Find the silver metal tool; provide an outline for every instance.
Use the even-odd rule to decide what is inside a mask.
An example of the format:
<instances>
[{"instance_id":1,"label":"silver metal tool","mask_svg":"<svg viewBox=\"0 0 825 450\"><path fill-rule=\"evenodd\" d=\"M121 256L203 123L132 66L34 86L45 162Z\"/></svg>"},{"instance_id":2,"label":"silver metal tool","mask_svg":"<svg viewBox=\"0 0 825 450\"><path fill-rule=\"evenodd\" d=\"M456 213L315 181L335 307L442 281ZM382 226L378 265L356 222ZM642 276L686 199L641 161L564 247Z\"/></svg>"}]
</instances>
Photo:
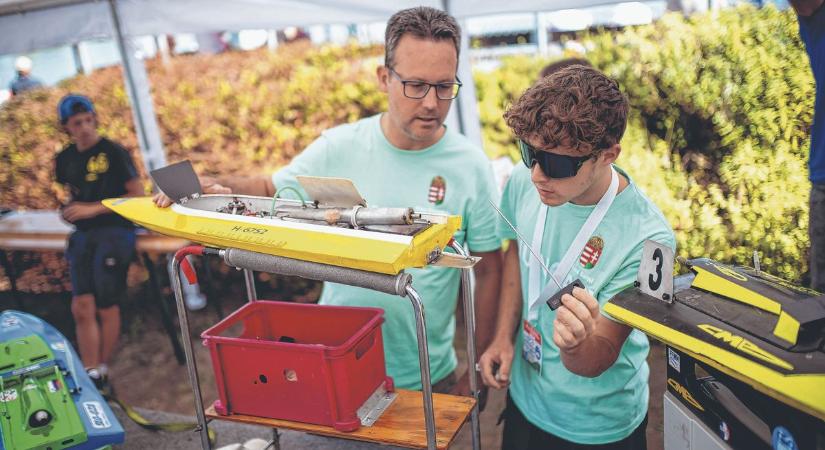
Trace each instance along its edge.
<instances>
[{"instance_id":1,"label":"silver metal tool","mask_svg":"<svg viewBox=\"0 0 825 450\"><path fill-rule=\"evenodd\" d=\"M541 257L537 254L515 227L495 204L492 200L488 199L489 202L500 216L502 217L507 224L516 234L518 238L525 246L539 263L546 273L557 286L560 290L563 289L562 285L556 279L550 270L545 264Z\"/></svg>"}]
</instances>

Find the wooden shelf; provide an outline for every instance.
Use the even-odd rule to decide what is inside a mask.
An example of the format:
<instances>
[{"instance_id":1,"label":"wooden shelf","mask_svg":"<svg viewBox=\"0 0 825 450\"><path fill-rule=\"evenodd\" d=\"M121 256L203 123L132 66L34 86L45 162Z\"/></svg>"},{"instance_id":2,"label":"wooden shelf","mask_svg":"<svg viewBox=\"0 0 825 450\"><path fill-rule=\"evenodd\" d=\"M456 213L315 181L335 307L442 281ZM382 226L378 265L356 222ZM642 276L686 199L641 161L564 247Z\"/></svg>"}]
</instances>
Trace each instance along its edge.
<instances>
[{"instance_id":1,"label":"wooden shelf","mask_svg":"<svg viewBox=\"0 0 825 450\"><path fill-rule=\"evenodd\" d=\"M370 427L363 426L353 432L340 432L331 427L325 426L235 414L224 416L218 415L212 405L205 411L207 418L232 421L248 424L313 433L338 438L365 441L411 448L427 448L423 401L423 394L419 391L397 390L398 396L378 420ZM474 398L442 394L433 394L433 398L436 432L436 444L438 449L447 449L468 417L475 403Z\"/></svg>"}]
</instances>

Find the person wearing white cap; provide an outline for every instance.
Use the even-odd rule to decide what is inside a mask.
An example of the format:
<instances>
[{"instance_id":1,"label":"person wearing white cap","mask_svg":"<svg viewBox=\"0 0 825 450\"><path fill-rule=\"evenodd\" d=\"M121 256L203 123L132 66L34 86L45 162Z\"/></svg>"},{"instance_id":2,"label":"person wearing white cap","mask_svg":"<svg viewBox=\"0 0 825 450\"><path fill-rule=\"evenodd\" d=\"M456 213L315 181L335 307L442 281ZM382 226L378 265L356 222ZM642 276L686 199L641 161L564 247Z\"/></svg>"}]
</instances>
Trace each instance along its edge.
<instances>
[{"instance_id":1,"label":"person wearing white cap","mask_svg":"<svg viewBox=\"0 0 825 450\"><path fill-rule=\"evenodd\" d=\"M29 90L42 86L42 82L38 79L31 76L32 67L32 63L31 59L25 56L19 56L15 62L15 69L17 73L16 77L10 84L9 88L11 92L12 96L18 95L23 92Z\"/></svg>"}]
</instances>

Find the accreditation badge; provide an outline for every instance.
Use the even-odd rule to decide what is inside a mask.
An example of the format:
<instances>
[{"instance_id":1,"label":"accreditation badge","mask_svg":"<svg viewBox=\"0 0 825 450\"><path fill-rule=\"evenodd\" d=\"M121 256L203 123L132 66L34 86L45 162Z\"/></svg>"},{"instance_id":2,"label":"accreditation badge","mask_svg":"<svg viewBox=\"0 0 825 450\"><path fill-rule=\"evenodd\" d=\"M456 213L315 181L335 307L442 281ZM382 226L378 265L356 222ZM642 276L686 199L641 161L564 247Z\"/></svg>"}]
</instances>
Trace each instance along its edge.
<instances>
[{"instance_id":1,"label":"accreditation badge","mask_svg":"<svg viewBox=\"0 0 825 450\"><path fill-rule=\"evenodd\" d=\"M522 355L532 368L536 370L539 374L541 373L542 355L542 337L540 333L536 328L532 326L528 320L523 320L523 327L522 334L523 338Z\"/></svg>"}]
</instances>

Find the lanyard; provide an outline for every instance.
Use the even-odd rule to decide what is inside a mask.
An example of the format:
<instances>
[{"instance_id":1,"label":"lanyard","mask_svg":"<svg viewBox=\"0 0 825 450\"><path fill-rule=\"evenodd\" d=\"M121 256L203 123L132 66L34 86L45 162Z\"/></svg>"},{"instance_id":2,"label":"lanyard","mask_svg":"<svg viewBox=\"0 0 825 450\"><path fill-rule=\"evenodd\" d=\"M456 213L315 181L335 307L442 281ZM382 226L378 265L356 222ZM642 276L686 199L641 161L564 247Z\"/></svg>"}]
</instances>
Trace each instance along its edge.
<instances>
[{"instance_id":1,"label":"lanyard","mask_svg":"<svg viewBox=\"0 0 825 450\"><path fill-rule=\"evenodd\" d=\"M616 170L611 167L611 182L609 187L590 214L572 242L561 261L556 267L553 274L556 280L563 284L575 261L594 232L602 221L618 193L619 179ZM541 267L538 262L530 258L528 277L528 297L529 303L528 320L533 323L538 317L538 303L539 298L549 297L560 288L551 280L540 293L541 273ZM547 205L542 203L538 216L533 236L532 247L541 258L541 248L548 209Z\"/></svg>"}]
</instances>

